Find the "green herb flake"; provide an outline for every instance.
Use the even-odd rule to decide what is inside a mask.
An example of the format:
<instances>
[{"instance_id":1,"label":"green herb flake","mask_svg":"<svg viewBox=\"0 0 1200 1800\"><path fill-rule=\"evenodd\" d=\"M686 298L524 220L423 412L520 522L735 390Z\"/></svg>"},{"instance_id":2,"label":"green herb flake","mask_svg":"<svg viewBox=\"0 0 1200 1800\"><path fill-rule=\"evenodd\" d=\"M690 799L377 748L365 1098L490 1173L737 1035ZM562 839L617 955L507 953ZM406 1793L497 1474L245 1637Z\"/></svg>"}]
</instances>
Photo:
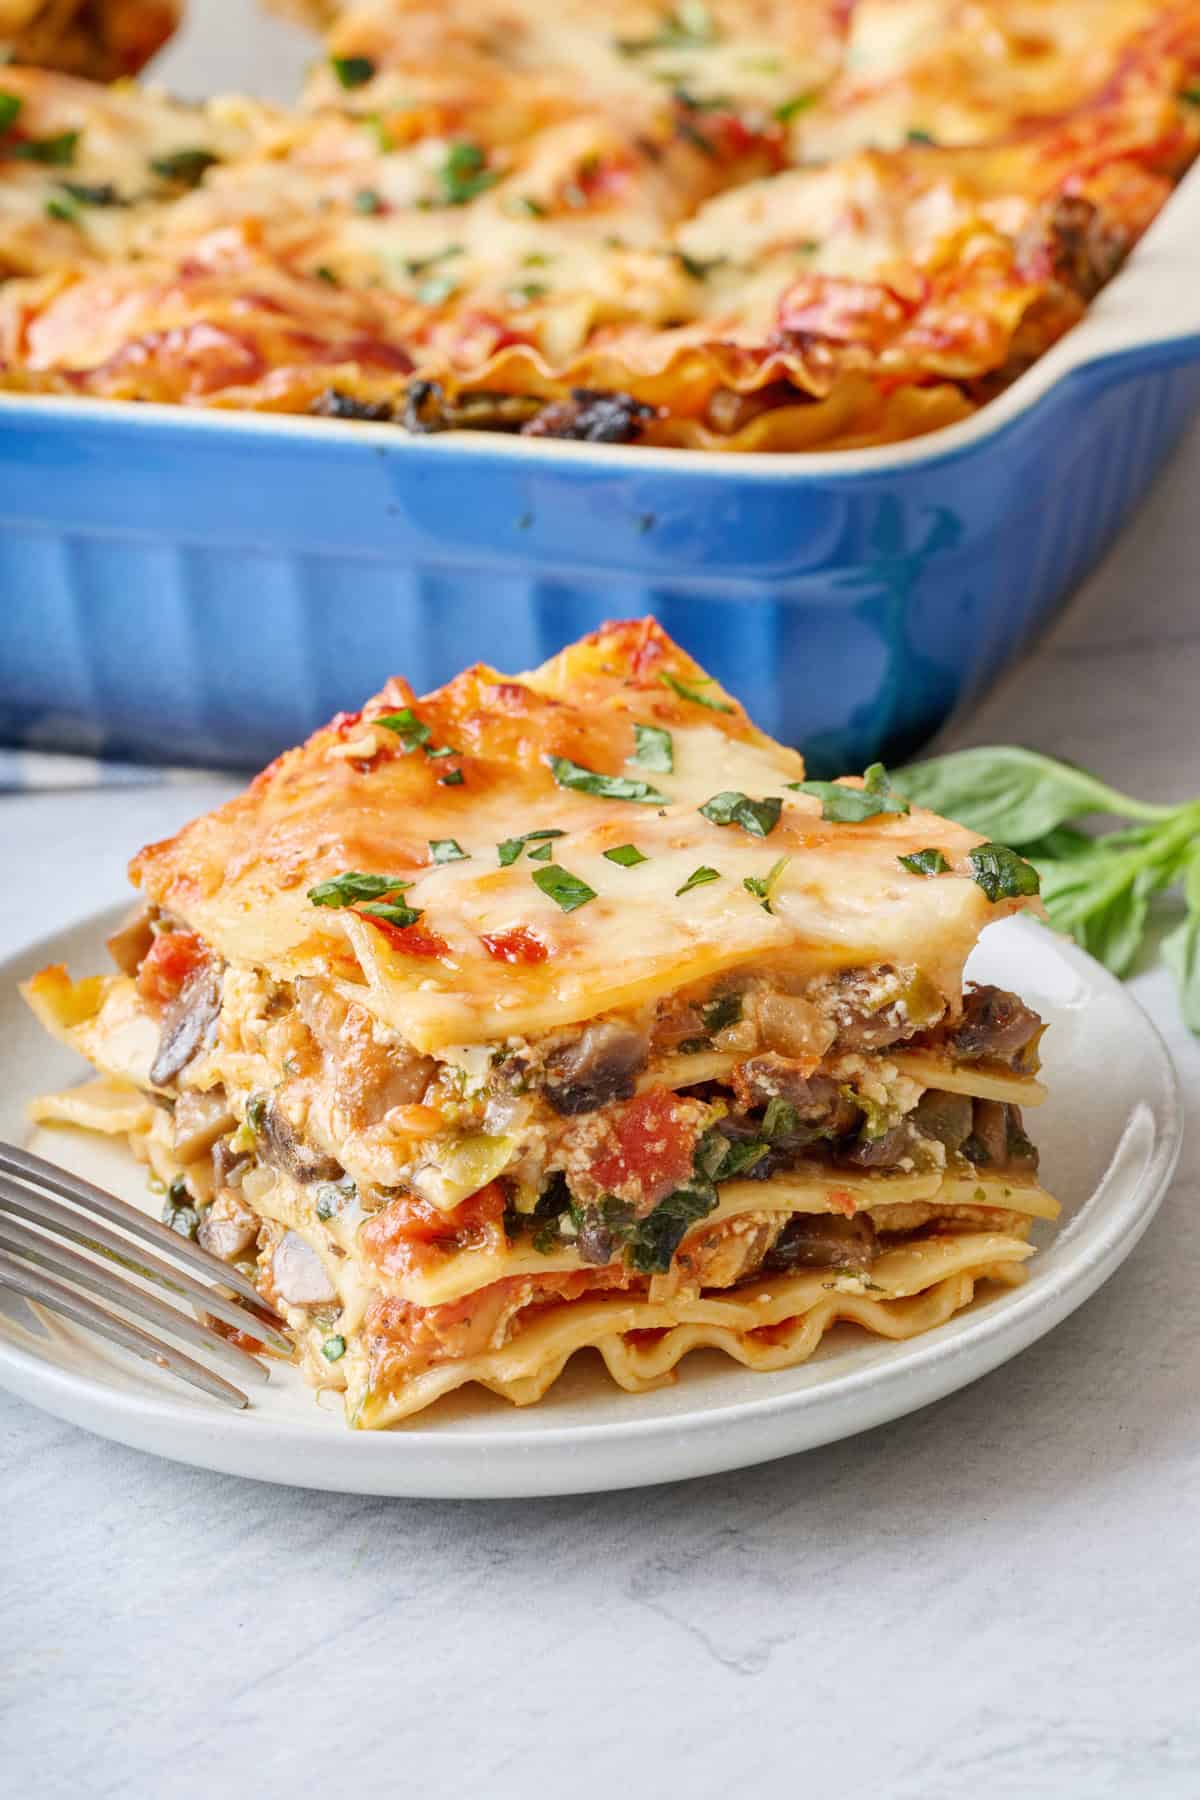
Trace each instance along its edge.
<instances>
[{"instance_id":1,"label":"green herb flake","mask_svg":"<svg viewBox=\"0 0 1200 1800\"><path fill-rule=\"evenodd\" d=\"M555 902L564 913L570 913L597 897L596 892L580 878L570 873L557 864L551 863L546 867L531 871L531 878L539 890Z\"/></svg>"},{"instance_id":2,"label":"green herb flake","mask_svg":"<svg viewBox=\"0 0 1200 1800\"><path fill-rule=\"evenodd\" d=\"M675 891L675 897L679 897L696 887L707 884L720 879L720 872L714 868L702 865L692 872L682 886Z\"/></svg>"},{"instance_id":3,"label":"green herb flake","mask_svg":"<svg viewBox=\"0 0 1200 1800\"><path fill-rule=\"evenodd\" d=\"M23 140L5 145L0 150L0 155L47 166L69 166L74 163L78 144L81 134L80 130L71 130L47 138Z\"/></svg>"},{"instance_id":4,"label":"green herb flake","mask_svg":"<svg viewBox=\"0 0 1200 1800\"><path fill-rule=\"evenodd\" d=\"M340 1335L334 1335L324 1341L321 1347L321 1353L329 1363L334 1363L338 1361L344 1356L347 1347L345 1338Z\"/></svg>"},{"instance_id":5,"label":"green herb flake","mask_svg":"<svg viewBox=\"0 0 1200 1800\"><path fill-rule=\"evenodd\" d=\"M1181 89L1178 94L1179 100L1185 104L1195 107L1200 107L1200 82Z\"/></svg>"},{"instance_id":6,"label":"green herb flake","mask_svg":"<svg viewBox=\"0 0 1200 1800\"><path fill-rule=\"evenodd\" d=\"M341 285L339 279L333 270L324 264L316 268L313 272L315 278L320 280L331 286L337 287Z\"/></svg>"},{"instance_id":7,"label":"green herb flake","mask_svg":"<svg viewBox=\"0 0 1200 1800\"><path fill-rule=\"evenodd\" d=\"M371 59L363 56L330 57L330 65L339 84L344 90L352 90L365 85L374 78L376 71L375 65Z\"/></svg>"},{"instance_id":8,"label":"green herb flake","mask_svg":"<svg viewBox=\"0 0 1200 1800\"><path fill-rule=\"evenodd\" d=\"M315 1210L318 1221L327 1222L338 1214L351 1197L354 1189L333 1183L321 1183L316 1190Z\"/></svg>"},{"instance_id":9,"label":"green herb flake","mask_svg":"<svg viewBox=\"0 0 1200 1800\"><path fill-rule=\"evenodd\" d=\"M356 912L398 928L405 928L414 924L423 916L421 909L415 909L403 904L394 904L381 902L365 902L355 908Z\"/></svg>"},{"instance_id":10,"label":"green herb flake","mask_svg":"<svg viewBox=\"0 0 1200 1800\"><path fill-rule=\"evenodd\" d=\"M790 789L820 799L822 807L821 817L829 822L856 823L883 814L907 815L910 809L908 801L894 788L883 765L875 762L865 771L863 788L850 787L843 782L806 781L786 784Z\"/></svg>"},{"instance_id":11,"label":"green herb flake","mask_svg":"<svg viewBox=\"0 0 1200 1800\"><path fill-rule=\"evenodd\" d=\"M265 1116L267 1101L266 1095L256 1094L251 1097L246 1106L245 1119L246 1125L253 1134L257 1135L261 1132Z\"/></svg>"},{"instance_id":12,"label":"green herb flake","mask_svg":"<svg viewBox=\"0 0 1200 1800\"><path fill-rule=\"evenodd\" d=\"M547 216L547 208L540 202L528 195L512 196L506 203L506 210L513 214L540 219Z\"/></svg>"},{"instance_id":13,"label":"green herb flake","mask_svg":"<svg viewBox=\"0 0 1200 1800\"><path fill-rule=\"evenodd\" d=\"M818 97L814 90L798 94L778 105L773 110L773 117L778 123L787 124L814 105Z\"/></svg>"},{"instance_id":14,"label":"green herb flake","mask_svg":"<svg viewBox=\"0 0 1200 1800\"><path fill-rule=\"evenodd\" d=\"M57 221L77 226L80 218L79 206L69 198L65 197L50 197L45 204L45 211L47 216Z\"/></svg>"},{"instance_id":15,"label":"green herb flake","mask_svg":"<svg viewBox=\"0 0 1200 1800\"><path fill-rule=\"evenodd\" d=\"M898 862L912 874L925 877L933 876L947 871L950 866L942 851L936 848L926 848L910 854L897 857Z\"/></svg>"},{"instance_id":16,"label":"green herb flake","mask_svg":"<svg viewBox=\"0 0 1200 1800\"><path fill-rule=\"evenodd\" d=\"M668 797L644 781L628 777L605 775L585 768L564 757L555 756L550 759L550 767L555 781L559 787L604 798L629 801L634 803L664 805L668 803Z\"/></svg>"},{"instance_id":17,"label":"green herb flake","mask_svg":"<svg viewBox=\"0 0 1200 1800\"><path fill-rule=\"evenodd\" d=\"M464 205L495 184L498 176L486 168L486 154L480 146L470 141L460 140L450 145L443 163L438 173L439 196L446 205Z\"/></svg>"},{"instance_id":18,"label":"green herb flake","mask_svg":"<svg viewBox=\"0 0 1200 1800\"><path fill-rule=\"evenodd\" d=\"M464 785L464 776L461 769L455 769L438 778L438 784L445 786L455 786Z\"/></svg>"},{"instance_id":19,"label":"green herb flake","mask_svg":"<svg viewBox=\"0 0 1200 1800\"><path fill-rule=\"evenodd\" d=\"M457 840L449 838L440 840L429 840L428 845L433 861L438 864L443 864L463 860L469 860L469 854L463 850Z\"/></svg>"},{"instance_id":20,"label":"green herb flake","mask_svg":"<svg viewBox=\"0 0 1200 1800\"><path fill-rule=\"evenodd\" d=\"M729 264L730 259L724 255L708 259L700 259L691 256L681 249L676 248L671 252L689 277L694 280L703 281L716 269Z\"/></svg>"},{"instance_id":21,"label":"green herb flake","mask_svg":"<svg viewBox=\"0 0 1200 1800\"><path fill-rule=\"evenodd\" d=\"M149 166L152 172L162 179L187 188L194 188L199 185L208 169L221 161L215 153L206 148L182 148L151 159Z\"/></svg>"},{"instance_id":22,"label":"green herb flake","mask_svg":"<svg viewBox=\"0 0 1200 1800\"><path fill-rule=\"evenodd\" d=\"M194 1205L180 1177L171 1183L161 1214L161 1221L173 1231L193 1241L197 1239L200 1220L199 1211Z\"/></svg>"},{"instance_id":23,"label":"green herb flake","mask_svg":"<svg viewBox=\"0 0 1200 1800\"><path fill-rule=\"evenodd\" d=\"M545 282L529 281L512 285L506 290L509 300L515 305L531 304L546 297L551 291Z\"/></svg>"},{"instance_id":24,"label":"green herb flake","mask_svg":"<svg viewBox=\"0 0 1200 1800\"><path fill-rule=\"evenodd\" d=\"M416 289L415 298L423 305L434 307L442 304L457 293L459 285L454 279L444 276L435 276L421 283Z\"/></svg>"},{"instance_id":25,"label":"green herb flake","mask_svg":"<svg viewBox=\"0 0 1200 1800\"><path fill-rule=\"evenodd\" d=\"M625 844L602 852L605 859L624 867L633 867L645 862L649 859L633 844Z\"/></svg>"},{"instance_id":26,"label":"green herb flake","mask_svg":"<svg viewBox=\"0 0 1200 1800\"><path fill-rule=\"evenodd\" d=\"M407 273L414 277L436 267L439 264L447 260L464 254L465 246L459 243L451 243L442 249L419 258L407 258L403 260L403 266Z\"/></svg>"},{"instance_id":27,"label":"green herb flake","mask_svg":"<svg viewBox=\"0 0 1200 1800\"><path fill-rule=\"evenodd\" d=\"M922 128L914 127L907 129L906 142L912 146L935 146L937 141L933 134Z\"/></svg>"},{"instance_id":28,"label":"green herb flake","mask_svg":"<svg viewBox=\"0 0 1200 1800\"><path fill-rule=\"evenodd\" d=\"M741 1021L743 1014L743 999L741 994L734 992L720 995L701 1005L699 1011L707 1032L713 1035Z\"/></svg>"},{"instance_id":29,"label":"green herb flake","mask_svg":"<svg viewBox=\"0 0 1200 1800\"><path fill-rule=\"evenodd\" d=\"M698 809L701 815L717 826L726 827L735 824L754 836L765 838L777 826L782 810L782 800L776 796L757 800L736 791L725 791L714 796Z\"/></svg>"},{"instance_id":30,"label":"green herb flake","mask_svg":"<svg viewBox=\"0 0 1200 1800\"><path fill-rule=\"evenodd\" d=\"M428 742L432 734L430 727L416 717L412 709L407 707L398 711L378 716L368 722L394 732L400 739L404 753L408 754Z\"/></svg>"},{"instance_id":31,"label":"green herb flake","mask_svg":"<svg viewBox=\"0 0 1200 1800\"><path fill-rule=\"evenodd\" d=\"M796 1107L779 1095L774 1095L769 1101L764 1113L760 1128L765 1138L772 1143L795 1135L800 1127L800 1119Z\"/></svg>"},{"instance_id":32,"label":"green herb flake","mask_svg":"<svg viewBox=\"0 0 1200 1800\"><path fill-rule=\"evenodd\" d=\"M23 102L21 97L9 91L0 90L0 132L7 132L15 122L22 110Z\"/></svg>"},{"instance_id":33,"label":"green herb flake","mask_svg":"<svg viewBox=\"0 0 1200 1800\"><path fill-rule=\"evenodd\" d=\"M126 202L112 183L104 183L92 184L61 180L58 184L66 195L81 206L91 206L103 208L125 206Z\"/></svg>"},{"instance_id":34,"label":"green herb flake","mask_svg":"<svg viewBox=\"0 0 1200 1800\"><path fill-rule=\"evenodd\" d=\"M737 710L733 704L705 694L699 691L701 687L716 685L709 679L698 680L688 683L675 676L665 672L660 672L659 679L661 683L672 690L681 698L716 712L728 714L732 714Z\"/></svg>"},{"instance_id":35,"label":"green herb flake","mask_svg":"<svg viewBox=\"0 0 1200 1800\"><path fill-rule=\"evenodd\" d=\"M551 844L543 844L528 850L528 858L530 861L549 862L553 853Z\"/></svg>"},{"instance_id":36,"label":"green herb flake","mask_svg":"<svg viewBox=\"0 0 1200 1800\"><path fill-rule=\"evenodd\" d=\"M658 773L672 773L674 769L673 742L670 732L662 728L639 723L634 726L636 748L628 761Z\"/></svg>"},{"instance_id":37,"label":"green herb flake","mask_svg":"<svg viewBox=\"0 0 1200 1800\"><path fill-rule=\"evenodd\" d=\"M996 843L987 843L970 851L968 855L975 872L973 877L991 903L1007 898L1037 895L1041 889L1037 869L1012 849Z\"/></svg>"},{"instance_id":38,"label":"green herb flake","mask_svg":"<svg viewBox=\"0 0 1200 1800\"><path fill-rule=\"evenodd\" d=\"M405 891L412 883L399 878L353 871L348 871L308 889L307 896L314 906L341 908L366 900L378 899L387 894Z\"/></svg>"},{"instance_id":39,"label":"green herb flake","mask_svg":"<svg viewBox=\"0 0 1200 1800\"><path fill-rule=\"evenodd\" d=\"M356 191L352 202L354 210L360 214L367 215L373 215L381 213L384 209L384 201L376 190L368 188L363 188Z\"/></svg>"},{"instance_id":40,"label":"green herb flake","mask_svg":"<svg viewBox=\"0 0 1200 1800\"><path fill-rule=\"evenodd\" d=\"M561 828L550 828L538 830L505 840L497 845L498 859L501 867L507 867L517 861L526 845L534 843L556 839L566 835Z\"/></svg>"},{"instance_id":41,"label":"green herb flake","mask_svg":"<svg viewBox=\"0 0 1200 1800\"><path fill-rule=\"evenodd\" d=\"M743 880L743 887L758 900L766 912L773 913L772 900L778 882L791 859L785 856L777 859L765 877L746 876Z\"/></svg>"}]
</instances>

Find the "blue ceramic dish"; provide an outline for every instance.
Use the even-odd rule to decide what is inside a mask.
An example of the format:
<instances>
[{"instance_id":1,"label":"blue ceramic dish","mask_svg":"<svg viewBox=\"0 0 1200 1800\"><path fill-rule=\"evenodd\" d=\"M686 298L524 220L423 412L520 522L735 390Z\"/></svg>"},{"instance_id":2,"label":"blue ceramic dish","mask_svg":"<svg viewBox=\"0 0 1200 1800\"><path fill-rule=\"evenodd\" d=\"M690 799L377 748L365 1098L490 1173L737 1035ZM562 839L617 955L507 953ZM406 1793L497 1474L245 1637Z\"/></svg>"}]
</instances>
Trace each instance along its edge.
<instances>
[{"instance_id":1,"label":"blue ceramic dish","mask_svg":"<svg viewBox=\"0 0 1200 1800\"><path fill-rule=\"evenodd\" d=\"M817 775L906 757L989 684L1048 621L1129 516L1200 399L1200 186L1192 175L1084 322L989 408L959 426L907 444L852 453L739 457L467 435L415 440L383 426L45 399L0 398L0 739L134 757L230 766L260 764L340 708L355 708L390 672L404 672L420 692L479 659L512 673L535 664L603 619L651 612L733 691L767 730L804 748Z\"/></svg>"}]
</instances>

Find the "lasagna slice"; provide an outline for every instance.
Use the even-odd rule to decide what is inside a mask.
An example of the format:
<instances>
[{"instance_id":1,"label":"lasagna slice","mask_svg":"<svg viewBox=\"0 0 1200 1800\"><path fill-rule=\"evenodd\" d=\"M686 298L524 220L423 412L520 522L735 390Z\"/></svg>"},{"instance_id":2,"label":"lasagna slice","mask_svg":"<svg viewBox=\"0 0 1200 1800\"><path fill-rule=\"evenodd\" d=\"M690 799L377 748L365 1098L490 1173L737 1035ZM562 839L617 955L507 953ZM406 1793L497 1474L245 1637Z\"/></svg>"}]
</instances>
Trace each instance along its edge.
<instances>
[{"instance_id":1,"label":"lasagna slice","mask_svg":"<svg viewBox=\"0 0 1200 1800\"><path fill-rule=\"evenodd\" d=\"M471 1382L522 1405L540 1399L576 1350L595 1347L622 1388L637 1392L667 1380L687 1349L714 1345L753 1369L789 1367L808 1357L839 1319L895 1339L930 1329L970 1302L979 1284L1020 1281L1033 1221L1055 1217L1023 1115L1038 1102L1039 1017L1011 993L964 983L964 962L985 925L1035 901L1035 871L1010 851L908 804L880 767L839 783L806 782L801 756L773 742L651 619L605 626L525 677L476 667L420 699L400 679L269 766L240 797L138 854L131 869L146 905L109 943L118 971L72 983L61 966L37 974L26 995L43 1022L95 1064L101 1079L36 1103L33 1116L126 1135L163 1191L167 1221L255 1275L265 1297L288 1317L309 1379L343 1391L353 1426L388 1427Z\"/></svg>"}]
</instances>

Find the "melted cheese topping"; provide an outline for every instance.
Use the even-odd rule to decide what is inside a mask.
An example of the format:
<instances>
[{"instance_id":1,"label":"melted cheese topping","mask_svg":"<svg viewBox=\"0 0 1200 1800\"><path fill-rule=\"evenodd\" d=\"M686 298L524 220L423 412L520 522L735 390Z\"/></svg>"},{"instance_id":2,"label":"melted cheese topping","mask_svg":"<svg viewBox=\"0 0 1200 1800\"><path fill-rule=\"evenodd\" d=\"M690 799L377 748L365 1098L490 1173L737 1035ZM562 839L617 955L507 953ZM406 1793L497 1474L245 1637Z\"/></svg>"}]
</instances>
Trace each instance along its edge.
<instances>
[{"instance_id":1,"label":"melted cheese topping","mask_svg":"<svg viewBox=\"0 0 1200 1800\"><path fill-rule=\"evenodd\" d=\"M609 428L624 440L743 450L844 446L902 438L961 418L1070 327L1145 228L1200 145L1200 0L881 0L683 0L683 4L525 0L382 0L338 17L301 107L289 114L232 100L199 113L132 90L93 90L32 71L6 71L0 89L21 103L0 134L0 271L35 277L0 294L0 381L24 389L295 411L363 406L413 422L405 400L413 375L438 383L451 425L463 396L490 395L470 422L571 436L575 387L621 392L640 405ZM211 154L182 180L163 180L152 169L182 149ZM30 143L78 132L62 162L30 160ZM496 394L518 398L524 410L497 411Z\"/></svg>"},{"instance_id":2,"label":"melted cheese topping","mask_svg":"<svg viewBox=\"0 0 1200 1800\"><path fill-rule=\"evenodd\" d=\"M650 621L606 628L518 681L477 669L411 706L411 715L430 737L414 749L377 721L405 703L407 690L392 684L355 720L325 729L263 773L246 794L137 857L132 872L149 897L190 924L230 962L259 964L277 978L330 971L351 981L363 1003L422 1052L529 1035L648 1000L730 969L775 964L798 979L882 961L919 968L949 1003L957 1004L964 960L984 924L1015 906L988 903L965 858L977 836L926 813L879 815L858 824L828 823L817 800L789 789L804 772L800 757L753 730L742 711ZM350 869L406 882L405 904L421 913L418 937L382 928L363 912L313 905L308 889ZM699 808L728 789L781 802L780 820L767 837L711 822ZM562 758L605 779L638 784L655 797L645 801L602 797L558 785L550 765ZM669 734L675 769L661 774L634 761L639 723ZM502 840L550 831L554 863L498 862ZM942 846L953 872L932 880L911 876L897 858L932 843ZM536 879L555 867L586 886L593 898L567 912ZM633 843L645 859L632 868L613 863L604 851ZM780 859L768 911L745 882L763 882ZM465 856L439 865L430 846L452 838ZM683 697L663 677L710 702ZM689 885L706 868L717 876Z\"/></svg>"}]
</instances>

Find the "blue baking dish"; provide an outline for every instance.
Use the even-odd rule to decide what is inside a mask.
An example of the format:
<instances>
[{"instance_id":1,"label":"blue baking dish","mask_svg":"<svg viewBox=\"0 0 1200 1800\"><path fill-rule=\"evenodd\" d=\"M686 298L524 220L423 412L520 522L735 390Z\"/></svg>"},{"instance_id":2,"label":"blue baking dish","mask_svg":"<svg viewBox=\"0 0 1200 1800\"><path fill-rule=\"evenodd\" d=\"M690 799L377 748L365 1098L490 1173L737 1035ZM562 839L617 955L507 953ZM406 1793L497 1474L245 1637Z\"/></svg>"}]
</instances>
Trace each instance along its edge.
<instances>
[{"instance_id":1,"label":"blue baking dish","mask_svg":"<svg viewBox=\"0 0 1200 1800\"><path fill-rule=\"evenodd\" d=\"M260 764L340 708L355 708L391 672L405 673L420 692L479 659L511 672L532 666L604 618L651 613L734 692L768 731L805 749L815 774L905 758L986 687L1042 629L1129 516L1200 400L1200 187L1193 173L1085 320L993 405L964 423L908 444L847 453L732 457L461 434L421 440L384 426L42 398L0 397L0 740L224 767Z\"/></svg>"}]
</instances>

